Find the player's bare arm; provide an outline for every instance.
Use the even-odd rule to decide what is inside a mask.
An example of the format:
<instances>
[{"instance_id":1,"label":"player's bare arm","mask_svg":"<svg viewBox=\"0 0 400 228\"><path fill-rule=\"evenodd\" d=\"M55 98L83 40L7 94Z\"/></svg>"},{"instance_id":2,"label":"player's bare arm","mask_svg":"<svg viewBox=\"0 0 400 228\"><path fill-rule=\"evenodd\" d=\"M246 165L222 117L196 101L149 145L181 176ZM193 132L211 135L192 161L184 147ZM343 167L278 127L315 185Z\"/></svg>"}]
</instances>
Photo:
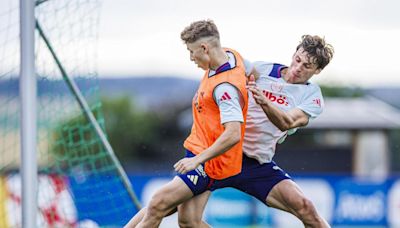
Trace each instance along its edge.
<instances>
[{"instance_id":1,"label":"player's bare arm","mask_svg":"<svg viewBox=\"0 0 400 228\"><path fill-rule=\"evenodd\" d=\"M286 131L293 128L301 127L307 125L309 120L309 116L300 109L295 108L287 112L282 111L273 105L263 94L256 86L251 86L247 88L252 92L252 93L255 100L262 108L272 123L282 131Z\"/></svg>"},{"instance_id":2,"label":"player's bare arm","mask_svg":"<svg viewBox=\"0 0 400 228\"><path fill-rule=\"evenodd\" d=\"M235 121L231 121L233 122L228 122L224 124L225 130L215 142L208 148L201 153L193 157L189 158L184 158L178 161L174 166L176 172L183 174L192 170L196 169L200 164L220 155L231 148L235 145L240 141L241 131L241 122Z\"/></svg>"}]
</instances>

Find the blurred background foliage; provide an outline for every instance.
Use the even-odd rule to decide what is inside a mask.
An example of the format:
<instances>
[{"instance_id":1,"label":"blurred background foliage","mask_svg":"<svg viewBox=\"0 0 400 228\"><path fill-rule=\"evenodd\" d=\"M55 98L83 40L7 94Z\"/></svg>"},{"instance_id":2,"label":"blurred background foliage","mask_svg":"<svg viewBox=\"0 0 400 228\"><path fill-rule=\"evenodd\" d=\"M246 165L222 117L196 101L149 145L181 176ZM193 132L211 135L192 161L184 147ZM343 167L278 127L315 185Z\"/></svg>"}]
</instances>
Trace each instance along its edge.
<instances>
[{"instance_id":1,"label":"blurred background foliage","mask_svg":"<svg viewBox=\"0 0 400 228\"><path fill-rule=\"evenodd\" d=\"M142 109L137 106L134 99L128 96L122 96L113 98L102 98L103 111L105 120L105 127L110 142L115 152L127 170L133 170L142 171L154 169L162 169L166 166L172 166L171 164L179 158L183 156L183 149L182 144L185 137L189 131L182 130L178 125L178 115L182 110L182 108L170 106L171 111L163 109L163 112L159 111Z\"/></svg>"},{"instance_id":2,"label":"blurred background foliage","mask_svg":"<svg viewBox=\"0 0 400 228\"><path fill-rule=\"evenodd\" d=\"M104 115L104 123L100 123L105 127L108 138L117 156L127 171L142 172L153 172L171 170L174 163L184 156L183 143L190 131L191 121L191 97L194 91L185 93L181 96L162 96L164 100L156 99L152 101L143 102L140 97L129 94L120 94L112 96L103 96L101 109ZM323 169L328 173L338 173L349 174L353 171L351 167L352 161L352 141L348 140L341 144L331 145L324 143L327 137L325 133L317 130L301 129L282 144L277 146L277 153L275 159L289 171L301 172L306 166L308 171L318 170L320 173ZM321 89L324 97L361 97L366 95L363 89L346 87L321 85ZM390 132L391 151L399 151L398 144L394 143L399 136L399 130ZM293 165L292 158L293 154L302 155L308 158ZM391 161L400 161L400 155L394 152L391 156ZM392 162L392 170L400 170L400 165L396 165L396 162ZM70 129L77 124L77 120L69 120ZM321 157L332 162L328 164L320 161ZM64 157L61 146L56 150ZM346 137L350 139L349 133L345 133Z\"/></svg>"},{"instance_id":3,"label":"blurred background foliage","mask_svg":"<svg viewBox=\"0 0 400 228\"><path fill-rule=\"evenodd\" d=\"M323 96L326 97L361 97L365 95L365 93L362 88L356 87L347 87L335 86L321 85L320 87L322 91Z\"/></svg>"}]
</instances>

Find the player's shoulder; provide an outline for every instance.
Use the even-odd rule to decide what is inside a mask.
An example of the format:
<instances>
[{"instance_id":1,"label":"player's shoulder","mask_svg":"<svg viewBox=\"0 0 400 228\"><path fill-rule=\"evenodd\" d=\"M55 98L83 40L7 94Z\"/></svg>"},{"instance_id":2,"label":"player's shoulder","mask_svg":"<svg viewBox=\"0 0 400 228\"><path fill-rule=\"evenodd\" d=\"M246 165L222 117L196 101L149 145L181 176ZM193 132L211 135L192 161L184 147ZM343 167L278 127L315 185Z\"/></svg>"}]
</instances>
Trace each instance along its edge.
<instances>
[{"instance_id":1,"label":"player's shoulder","mask_svg":"<svg viewBox=\"0 0 400 228\"><path fill-rule=\"evenodd\" d=\"M237 50L230 48L223 48L223 49L228 56L231 60L235 61L235 65L238 60L244 61L244 59L241 54Z\"/></svg>"},{"instance_id":2,"label":"player's shoulder","mask_svg":"<svg viewBox=\"0 0 400 228\"><path fill-rule=\"evenodd\" d=\"M267 69L272 69L274 65L274 63L273 62L261 61L257 61L253 62L254 69L255 67L257 71L259 69L265 71Z\"/></svg>"},{"instance_id":3,"label":"player's shoulder","mask_svg":"<svg viewBox=\"0 0 400 228\"><path fill-rule=\"evenodd\" d=\"M283 64L271 62L261 61L257 61L253 63L255 69L259 72L261 77L267 77L280 78L282 69L286 68L287 67Z\"/></svg>"},{"instance_id":4,"label":"player's shoulder","mask_svg":"<svg viewBox=\"0 0 400 228\"><path fill-rule=\"evenodd\" d=\"M309 82L304 88L304 92L303 94L305 99L308 99L312 97L314 98L318 98L319 100L323 100L323 97L321 89L319 85L315 83Z\"/></svg>"},{"instance_id":5,"label":"player's shoulder","mask_svg":"<svg viewBox=\"0 0 400 228\"><path fill-rule=\"evenodd\" d=\"M308 82L307 85L307 90L311 92L316 92L321 93L321 89L319 85L315 83L311 82Z\"/></svg>"},{"instance_id":6,"label":"player's shoulder","mask_svg":"<svg viewBox=\"0 0 400 228\"><path fill-rule=\"evenodd\" d=\"M228 82L224 82L219 84L214 88L214 92L213 90L214 97L218 97L226 93L234 95L230 97L237 97L239 93L238 92L238 88L232 84Z\"/></svg>"}]
</instances>

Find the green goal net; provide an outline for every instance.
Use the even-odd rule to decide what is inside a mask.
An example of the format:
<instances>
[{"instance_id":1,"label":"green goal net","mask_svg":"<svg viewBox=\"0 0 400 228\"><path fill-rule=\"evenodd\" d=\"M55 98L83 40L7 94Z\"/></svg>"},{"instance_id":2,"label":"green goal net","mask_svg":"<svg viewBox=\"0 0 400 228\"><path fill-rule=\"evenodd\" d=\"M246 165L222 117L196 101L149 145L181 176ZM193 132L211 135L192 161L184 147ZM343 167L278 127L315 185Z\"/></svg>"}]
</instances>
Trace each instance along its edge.
<instances>
[{"instance_id":1,"label":"green goal net","mask_svg":"<svg viewBox=\"0 0 400 228\"><path fill-rule=\"evenodd\" d=\"M37 20L35 36L35 62L38 94L37 101L38 118L37 145L38 161L39 170L38 189L38 210L37 217L38 227L73 227L120 226L127 222L139 206L125 174L110 150L99 135L99 129L104 133L104 119L102 114L96 70L96 49L101 1L97 0L37 0L35 14ZM0 227L21 227L21 179L19 171L21 162L20 151L20 134L19 73L19 0L1 0L0 15ZM89 119L94 116L95 123Z\"/></svg>"}]
</instances>

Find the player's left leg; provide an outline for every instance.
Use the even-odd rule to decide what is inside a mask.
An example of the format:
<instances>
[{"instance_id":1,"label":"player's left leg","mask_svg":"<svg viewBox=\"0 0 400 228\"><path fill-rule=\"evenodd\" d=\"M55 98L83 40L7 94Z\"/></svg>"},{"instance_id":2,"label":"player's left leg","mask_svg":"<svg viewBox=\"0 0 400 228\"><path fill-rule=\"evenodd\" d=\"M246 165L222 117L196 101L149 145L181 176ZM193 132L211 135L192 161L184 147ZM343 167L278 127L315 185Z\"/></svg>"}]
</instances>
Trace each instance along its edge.
<instances>
[{"instance_id":1,"label":"player's left leg","mask_svg":"<svg viewBox=\"0 0 400 228\"><path fill-rule=\"evenodd\" d=\"M182 228L208 228L210 227L207 223L202 220L203 213L207 202L211 193L210 191L206 191L199 195L198 195L187 201L178 206L178 217L179 227Z\"/></svg>"},{"instance_id":2,"label":"player's left leg","mask_svg":"<svg viewBox=\"0 0 400 228\"><path fill-rule=\"evenodd\" d=\"M193 197L193 194L191 190L181 178L175 177L174 179L165 185L155 193L150 201L144 216L143 218L137 226L137 227L146 228L154 227L155 228L159 226L163 218L171 212L175 208L180 204Z\"/></svg>"},{"instance_id":3,"label":"player's left leg","mask_svg":"<svg viewBox=\"0 0 400 228\"><path fill-rule=\"evenodd\" d=\"M210 227L206 222L202 221L202 217L206 204L211 193L210 191L207 191L199 195L198 195L177 207L179 208L178 218L179 227L183 228L190 227L208 228ZM134 228L140 223L144 216L146 212L146 206L137 213L135 215L129 222L129 223L124 226L124 228ZM172 214L176 212L178 208L174 208L167 216Z\"/></svg>"},{"instance_id":4,"label":"player's left leg","mask_svg":"<svg viewBox=\"0 0 400 228\"><path fill-rule=\"evenodd\" d=\"M143 218L146 212L146 208L145 207L140 210L140 211L136 213L128 223L128 224L125 225L124 228L135 228Z\"/></svg>"},{"instance_id":5,"label":"player's left leg","mask_svg":"<svg viewBox=\"0 0 400 228\"><path fill-rule=\"evenodd\" d=\"M134 228L140 223L144 216L146 212L147 208L145 207L135 214L135 216L129 221L130 222L123 227L125 228ZM172 210L166 215L168 216L174 214L176 211L177 213L177 208L175 208Z\"/></svg>"},{"instance_id":6,"label":"player's left leg","mask_svg":"<svg viewBox=\"0 0 400 228\"><path fill-rule=\"evenodd\" d=\"M319 215L314 205L304 194L296 183L290 179L286 179L281 181L272 188L268 195L266 199L266 204L271 207L286 211L293 214L301 220L305 226L305 227L320 228L330 227L328 223Z\"/></svg>"}]
</instances>

